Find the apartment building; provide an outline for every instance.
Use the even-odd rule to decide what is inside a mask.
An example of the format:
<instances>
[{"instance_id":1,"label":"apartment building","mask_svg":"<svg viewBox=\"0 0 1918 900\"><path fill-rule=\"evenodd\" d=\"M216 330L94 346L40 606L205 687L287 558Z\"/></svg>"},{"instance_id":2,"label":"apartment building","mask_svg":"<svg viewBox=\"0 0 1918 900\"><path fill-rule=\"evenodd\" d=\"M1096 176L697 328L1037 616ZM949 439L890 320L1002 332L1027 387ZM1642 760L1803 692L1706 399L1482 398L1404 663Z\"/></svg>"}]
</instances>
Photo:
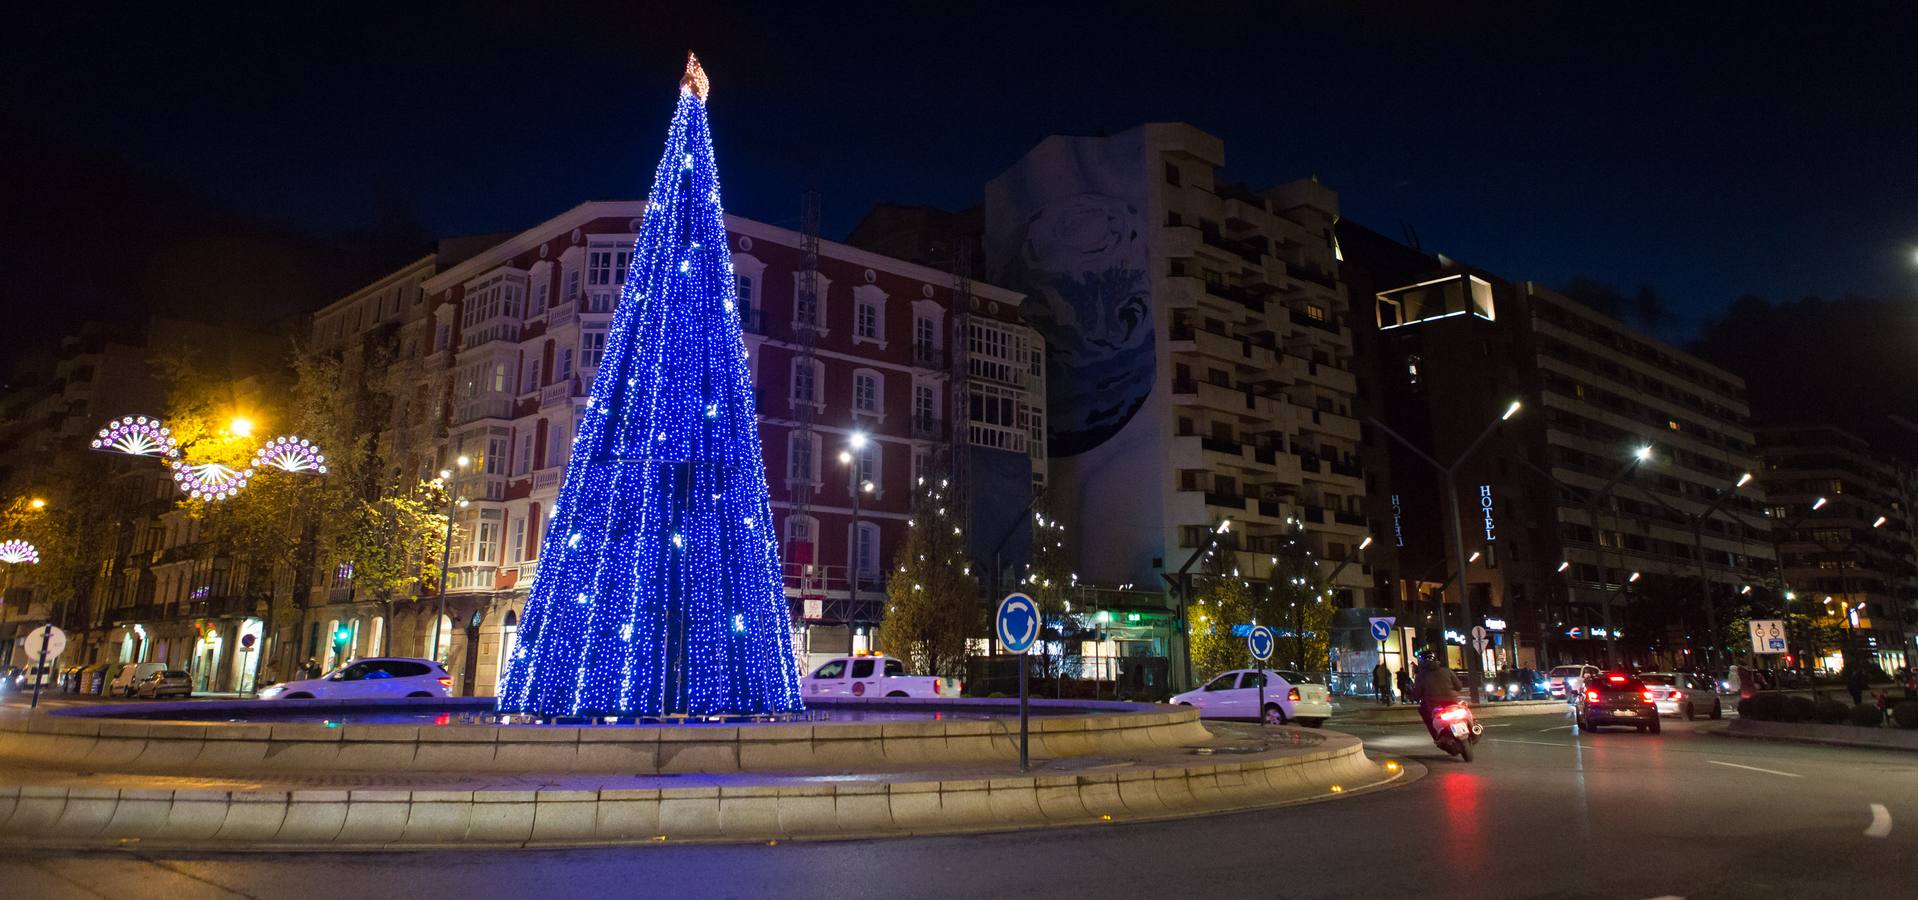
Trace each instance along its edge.
<instances>
[{"instance_id":1,"label":"apartment building","mask_svg":"<svg viewBox=\"0 0 1918 900\"><path fill-rule=\"evenodd\" d=\"M1875 450L1864 439L1832 426L1763 428L1757 432L1762 465L1758 478L1770 509L1783 585L1796 594L1794 612L1821 621L1841 637L1835 646L1817 646L1818 664L1834 669L1843 667L1847 651L1890 672L1912 663L1914 614L1918 614L1918 561L1913 557L1908 468Z\"/></svg>"},{"instance_id":2,"label":"apartment building","mask_svg":"<svg viewBox=\"0 0 1918 900\"><path fill-rule=\"evenodd\" d=\"M985 246L989 278L1027 293L1027 319L1046 338L1053 508L1079 533L1077 571L1087 582L1161 587L1230 520L1222 539L1237 551L1237 568L1257 578L1270 573L1267 551L1300 528L1323 560L1344 560L1369 532L1359 454L1351 337L1333 234L1338 209L1336 193L1312 179L1256 191L1222 181L1223 141L1187 124L1148 124L1108 137L1049 136L985 187ZM1361 564L1345 568L1335 588L1343 606L1369 606L1369 580ZM1177 658L1182 646L1159 650Z\"/></svg>"},{"instance_id":3,"label":"apartment building","mask_svg":"<svg viewBox=\"0 0 1918 900\"><path fill-rule=\"evenodd\" d=\"M820 241L812 302L799 299L806 254L800 233L731 216L727 222L775 516L801 648L820 655L868 648L883 608L886 572L905 526L917 478L950 476L956 447L979 492L1017 497L1016 512L1046 479L1043 345L1020 320L1020 294L975 281L961 300L948 273L833 242ZM395 652L424 652L438 626L439 649L465 693L492 693L538 565L545 528L613 317L645 206L642 201L589 202L453 261L419 262L322 311L314 320L315 335L351 335L379 322L423 405L444 417L424 456L395 466L455 470L454 492L469 502L456 510L445 618L435 623L437 600L403 606L387 624L382 611L351 594L350 570L326 574L304 632L330 657L367 652L381 628L392 627ZM396 288L417 283L419 301L379 306ZM387 427L395 429L426 414L396 411ZM955 358L964 362L962 393L952 391ZM870 481L873 489L861 492L855 518L852 488Z\"/></svg>"},{"instance_id":4,"label":"apartment building","mask_svg":"<svg viewBox=\"0 0 1918 900\"><path fill-rule=\"evenodd\" d=\"M1751 476L1759 465L1742 379L1533 282L1516 282L1399 244L1355 224L1341 223L1339 237L1355 308L1370 305L1361 327L1365 407L1416 451L1374 428L1368 440L1374 514L1390 524L1378 561L1380 591L1403 624L1422 630L1401 645L1444 639L1459 659L1471 627L1483 625L1496 634L1483 666L1605 660L1615 643L1621 656L1649 664L1682 665L1695 662L1711 626L1724 627L1739 591L1765 579L1774 563L1762 491ZM1473 617L1464 621L1454 586L1453 533L1463 537ZM1448 523L1441 490L1458 491L1461 516ZM1455 470L1451 485L1420 452Z\"/></svg>"}]
</instances>

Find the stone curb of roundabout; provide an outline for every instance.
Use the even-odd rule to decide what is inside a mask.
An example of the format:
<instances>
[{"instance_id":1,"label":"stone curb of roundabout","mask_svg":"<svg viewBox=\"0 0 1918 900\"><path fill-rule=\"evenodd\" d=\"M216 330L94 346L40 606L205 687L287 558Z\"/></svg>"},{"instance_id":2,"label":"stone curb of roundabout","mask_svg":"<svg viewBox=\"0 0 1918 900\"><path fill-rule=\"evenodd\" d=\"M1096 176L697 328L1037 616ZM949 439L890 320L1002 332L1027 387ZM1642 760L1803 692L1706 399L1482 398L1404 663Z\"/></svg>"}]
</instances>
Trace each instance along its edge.
<instances>
[{"instance_id":1,"label":"stone curb of roundabout","mask_svg":"<svg viewBox=\"0 0 1918 900\"><path fill-rule=\"evenodd\" d=\"M1313 746L1245 752L1197 723L1189 710L1126 716L1143 721L1160 715L1203 732L1214 755L1175 745L1140 746L1141 761L1069 771L986 778L977 767L959 772L895 771L849 780L842 776L766 774L763 784L732 784L755 777L734 770L714 784L651 788L595 787L577 769L557 778L559 789L432 790L409 787L318 789L264 782L244 790L166 789L162 785L181 776L126 773L90 784L0 784L0 841L17 845L114 846L130 843L200 849L312 849L544 846L842 839L981 832L1153 820L1245 810L1342 796L1390 784L1404 772L1387 772L1365 756L1359 739L1334 732L1275 729L1270 735ZM19 737L17 721L0 724L0 738ZM154 786L110 787L106 783L142 779ZM87 767L71 756L62 767L68 774Z\"/></svg>"}]
</instances>

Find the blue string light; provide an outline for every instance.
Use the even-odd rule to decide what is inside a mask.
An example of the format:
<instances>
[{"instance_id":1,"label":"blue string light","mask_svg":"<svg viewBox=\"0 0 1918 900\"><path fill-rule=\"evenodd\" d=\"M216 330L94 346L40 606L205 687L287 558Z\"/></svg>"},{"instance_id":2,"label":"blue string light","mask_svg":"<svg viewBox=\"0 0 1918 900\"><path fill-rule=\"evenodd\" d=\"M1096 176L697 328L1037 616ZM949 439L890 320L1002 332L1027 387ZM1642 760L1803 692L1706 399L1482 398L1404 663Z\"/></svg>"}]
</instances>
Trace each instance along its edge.
<instances>
[{"instance_id":1,"label":"blue string light","mask_svg":"<svg viewBox=\"0 0 1918 900\"><path fill-rule=\"evenodd\" d=\"M691 58L601 363L579 426L512 655L506 662L497 707L547 717L564 715L773 713L803 710L750 380L705 103L708 82Z\"/></svg>"}]
</instances>

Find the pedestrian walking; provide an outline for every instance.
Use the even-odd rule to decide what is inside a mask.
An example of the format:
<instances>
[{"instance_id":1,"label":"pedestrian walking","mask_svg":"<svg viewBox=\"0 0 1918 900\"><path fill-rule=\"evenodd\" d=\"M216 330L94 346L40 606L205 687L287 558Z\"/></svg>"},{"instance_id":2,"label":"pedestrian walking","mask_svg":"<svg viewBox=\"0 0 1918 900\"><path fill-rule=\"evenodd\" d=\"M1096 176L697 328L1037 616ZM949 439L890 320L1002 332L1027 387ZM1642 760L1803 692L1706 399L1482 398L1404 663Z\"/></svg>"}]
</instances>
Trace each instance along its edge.
<instances>
[{"instance_id":1,"label":"pedestrian walking","mask_svg":"<svg viewBox=\"0 0 1918 900\"><path fill-rule=\"evenodd\" d=\"M1846 686L1855 706L1863 703L1863 694L1867 686L1867 681L1863 665L1854 661L1846 666Z\"/></svg>"},{"instance_id":2,"label":"pedestrian walking","mask_svg":"<svg viewBox=\"0 0 1918 900\"><path fill-rule=\"evenodd\" d=\"M1387 706L1393 702L1392 693L1392 673L1384 660L1380 659L1375 666L1372 675L1373 684L1379 703Z\"/></svg>"},{"instance_id":3,"label":"pedestrian walking","mask_svg":"<svg viewBox=\"0 0 1918 900\"><path fill-rule=\"evenodd\" d=\"M1401 702L1410 702L1413 684L1409 666L1402 666L1397 674L1398 688L1398 695Z\"/></svg>"}]
</instances>

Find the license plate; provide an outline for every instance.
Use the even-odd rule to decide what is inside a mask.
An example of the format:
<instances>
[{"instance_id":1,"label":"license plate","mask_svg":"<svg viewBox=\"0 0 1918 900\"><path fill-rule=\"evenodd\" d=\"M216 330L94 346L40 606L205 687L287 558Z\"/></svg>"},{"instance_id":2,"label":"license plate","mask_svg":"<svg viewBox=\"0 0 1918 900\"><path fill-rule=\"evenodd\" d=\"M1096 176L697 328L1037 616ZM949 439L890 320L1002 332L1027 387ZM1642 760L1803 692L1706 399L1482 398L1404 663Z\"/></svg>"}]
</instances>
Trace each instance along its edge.
<instances>
[{"instance_id":1,"label":"license plate","mask_svg":"<svg viewBox=\"0 0 1918 900\"><path fill-rule=\"evenodd\" d=\"M1636 712L1633 710L1615 710L1612 714L1621 717L1632 717L1636 716Z\"/></svg>"},{"instance_id":2,"label":"license plate","mask_svg":"<svg viewBox=\"0 0 1918 900\"><path fill-rule=\"evenodd\" d=\"M1468 724L1462 723L1453 724L1451 729L1453 734L1458 737L1465 737L1470 733Z\"/></svg>"}]
</instances>

